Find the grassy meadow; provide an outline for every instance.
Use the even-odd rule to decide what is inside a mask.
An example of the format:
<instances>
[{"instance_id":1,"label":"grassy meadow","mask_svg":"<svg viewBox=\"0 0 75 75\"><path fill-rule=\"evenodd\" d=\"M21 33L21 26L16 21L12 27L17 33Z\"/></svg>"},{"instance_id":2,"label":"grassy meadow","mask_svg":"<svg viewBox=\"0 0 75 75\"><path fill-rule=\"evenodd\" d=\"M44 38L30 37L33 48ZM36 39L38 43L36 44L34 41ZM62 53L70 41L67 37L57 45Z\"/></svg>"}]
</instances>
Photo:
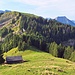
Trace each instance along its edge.
<instances>
[{"instance_id":1,"label":"grassy meadow","mask_svg":"<svg viewBox=\"0 0 75 75\"><path fill-rule=\"evenodd\" d=\"M50 54L45 52L40 51L35 48L30 47L32 48L29 49L24 51L18 51L18 48L14 48L9 51L10 52L4 53L4 58L9 55L9 56L14 55L12 56L17 55L22 55L23 59L24 60L27 62L16 64L6 64L0 65L0 75L75 75L75 63L68 60L63 59L54 57Z\"/></svg>"}]
</instances>

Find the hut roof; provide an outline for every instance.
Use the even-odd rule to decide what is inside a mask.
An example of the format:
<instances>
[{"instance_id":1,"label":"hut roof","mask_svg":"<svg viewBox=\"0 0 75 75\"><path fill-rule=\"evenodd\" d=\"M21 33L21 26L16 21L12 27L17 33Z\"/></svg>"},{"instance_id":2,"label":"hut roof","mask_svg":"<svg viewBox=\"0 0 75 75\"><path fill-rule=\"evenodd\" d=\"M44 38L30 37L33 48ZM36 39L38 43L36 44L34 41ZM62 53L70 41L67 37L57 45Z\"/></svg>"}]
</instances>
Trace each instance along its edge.
<instances>
[{"instance_id":1,"label":"hut roof","mask_svg":"<svg viewBox=\"0 0 75 75\"><path fill-rule=\"evenodd\" d=\"M23 60L22 57L23 56L8 56L7 58L6 56L6 61L19 61Z\"/></svg>"}]
</instances>

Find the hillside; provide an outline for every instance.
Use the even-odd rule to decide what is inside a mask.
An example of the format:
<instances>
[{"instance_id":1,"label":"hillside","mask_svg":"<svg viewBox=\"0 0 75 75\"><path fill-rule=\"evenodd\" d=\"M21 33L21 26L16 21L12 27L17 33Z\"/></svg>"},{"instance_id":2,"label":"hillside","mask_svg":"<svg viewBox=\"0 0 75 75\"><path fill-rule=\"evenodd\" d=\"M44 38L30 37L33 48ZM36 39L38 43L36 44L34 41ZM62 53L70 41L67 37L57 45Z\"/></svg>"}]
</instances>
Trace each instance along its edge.
<instances>
[{"instance_id":1,"label":"hillside","mask_svg":"<svg viewBox=\"0 0 75 75\"><path fill-rule=\"evenodd\" d=\"M64 46L62 43L66 42L64 41L68 42L68 40L72 40L73 39L74 41L75 37L75 27L69 25L65 25L56 21L57 20L48 19L42 18L44 17L33 15L35 14L23 13L15 11L11 11L13 12L8 12L0 15L0 48L2 53L1 54L5 52L7 52L16 47L18 47L19 51L24 51L31 46L33 46L40 50L51 54L56 57L59 57L67 59L74 61L75 61L74 56L73 58L75 51L75 44L71 45L73 46L67 45L66 47L66 43Z\"/></svg>"},{"instance_id":2,"label":"hillside","mask_svg":"<svg viewBox=\"0 0 75 75\"><path fill-rule=\"evenodd\" d=\"M26 62L19 64L12 64L10 65L11 64L4 65L0 65L0 75L14 75L12 74L17 75L74 75L75 73L75 66L74 68L75 64L75 63L72 62L64 59L53 57L51 54L40 51L35 48L31 47L30 49L23 51L18 51L18 49L16 48L11 49L10 51L4 54L4 56L9 55L22 55L23 59L27 61L28 62Z\"/></svg>"},{"instance_id":3,"label":"hillside","mask_svg":"<svg viewBox=\"0 0 75 75\"><path fill-rule=\"evenodd\" d=\"M69 25L65 25L56 21L57 20L48 19L42 18L44 17L34 15L32 14L24 13L13 11L14 12L9 12L2 14L0 14L0 59L2 59L1 61L3 60L2 57L3 54L3 58L6 58L6 56L13 56L22 55L23 58L26 62L19 64L6 64L0 65L0 75L33 75L73 75L75 74L75 55L75 46L74 42L72 46L68 45L69 44L71 44L72 39L73 40L75 40L75 27ZM62 43L66 43L64 46ZM66 44L67 44L67 46L65 46ZM68 60L65 60L67 59L70 59ZM73 61L74 61L74 62L70 62ZM70 39L71 41L69 41ZM66 58L64 59L62 58ZM58 57L60 58L57 58Z\"/></svg>"}]
</instances>

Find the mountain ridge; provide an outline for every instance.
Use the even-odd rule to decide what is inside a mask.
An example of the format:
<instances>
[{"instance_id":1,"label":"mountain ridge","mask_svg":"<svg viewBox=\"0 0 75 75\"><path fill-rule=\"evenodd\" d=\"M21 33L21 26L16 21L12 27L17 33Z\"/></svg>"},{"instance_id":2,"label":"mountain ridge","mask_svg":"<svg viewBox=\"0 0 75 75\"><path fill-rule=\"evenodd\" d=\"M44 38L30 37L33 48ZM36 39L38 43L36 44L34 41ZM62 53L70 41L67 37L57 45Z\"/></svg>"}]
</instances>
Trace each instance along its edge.
<instances>
[{"instance_id":1,"label":"mountain ridge","mask_svg":"<svg viewBox=\"0 0 75 75\"><path fill-rule=\"evenodd\" d=\"M75 20L71 20L69 19L65 16L56 16L58 17L54 18L55 20L61 23L73 26L75 26ZM3 12L3 14L7 12L12 12L9 10L0 10L0 14L2 14ZM49 20L53 18L45 18ZM29 12L29 14L30 14L30 13ZM35 16L36 16L36 15L35 14Z\"/></svg>"},{"instance_id":2,"label":"mountain ridge","mask_svg":"<svg viewBox=\"0 0 75 75\"><path fill-rule=\"evenodd\" d=\"M62 24L67 24L73 26L75 26L75 23L71 20L69 19L65 16L59 16L54 19L57 20L59 22L64 23Z\"/></svg>"}]
</instances>

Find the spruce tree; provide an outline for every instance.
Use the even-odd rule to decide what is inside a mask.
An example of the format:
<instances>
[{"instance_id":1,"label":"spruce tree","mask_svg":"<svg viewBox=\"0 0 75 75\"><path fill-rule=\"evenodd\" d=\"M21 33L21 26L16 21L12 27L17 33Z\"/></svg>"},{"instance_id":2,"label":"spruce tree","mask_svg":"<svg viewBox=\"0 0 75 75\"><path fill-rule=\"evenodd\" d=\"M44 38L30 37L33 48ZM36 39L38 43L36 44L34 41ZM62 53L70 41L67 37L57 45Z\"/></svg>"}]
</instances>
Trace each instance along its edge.
<instances>
[{"instance_id":1,"label":"spruce tree","mask_svg":"<svg viewBox=\"0 0 75 75\"><path fill-rule=\"evenodd\" d=\"M50 52L53 56L57 57L58 55L58 46L54 41L52 44L51 42L49 49L49 54Z\"/></svg>"},{"instance_id":2,"label":"spruce tree","mask_svg":"<svg viewBox=\"0 0 75 75\"><path fill-rule=\"evenodd\" d=\"M69 59L71 55L71 54L73 51L74 50L73 47L68 46L67 48L66 46L64 53L64 57L65 59Z\"/></svg>"},{"instance_id":3,"label":"spruce tree","mask_svg":"<svg viewBox=\"0 0 75 75\"><path fill-rule=\"evenodd\" d=\"M75 51L71 53L71 55L70 60L74 62L75 62Z\"/></svg>"}]
</instances>

